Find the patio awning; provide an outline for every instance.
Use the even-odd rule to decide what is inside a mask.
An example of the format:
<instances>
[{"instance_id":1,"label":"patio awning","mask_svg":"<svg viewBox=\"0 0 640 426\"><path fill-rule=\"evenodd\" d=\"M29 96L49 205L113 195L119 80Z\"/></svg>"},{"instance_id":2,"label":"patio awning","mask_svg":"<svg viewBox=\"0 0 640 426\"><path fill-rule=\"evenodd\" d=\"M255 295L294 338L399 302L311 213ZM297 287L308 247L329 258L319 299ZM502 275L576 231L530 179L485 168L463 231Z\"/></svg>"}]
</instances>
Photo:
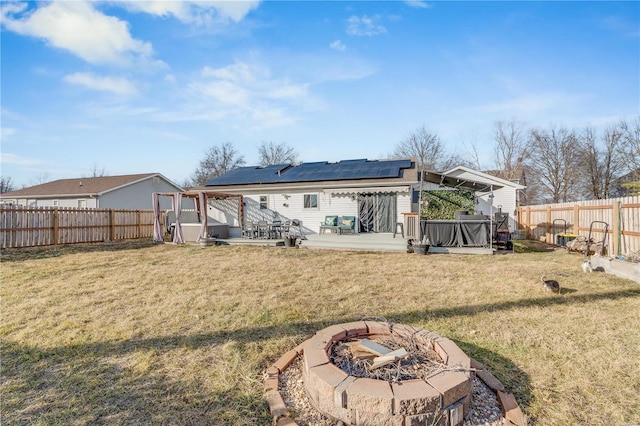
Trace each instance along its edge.
<instances>
[{"instance_id":1,"label":"patio awning","mask_svg":"<svg viewBox=\"0 0 640 426\"><path fill-rule=\"evenodd\" d=\"M424 171L422 177L424 182L427 182L437 184L442 187L446 187L458 189L463 189L475 192L487 192L499 189L504 186L496 183L480 182L465 178L450 176L443 174Z\"/></svg>"},{"instance_id":2,"label":"patio awning","mask_svg":"<svg viewBox=\"0 0 640 426\"><path fill-rule=\"evenodd\" d=\"M408 185L406 186L400 186L378 187L345 188L333 189L324 190L325 194L334 195L355 195L359 194L382 193L409 193L412 188Z\"/></svg>"}]
</instances>

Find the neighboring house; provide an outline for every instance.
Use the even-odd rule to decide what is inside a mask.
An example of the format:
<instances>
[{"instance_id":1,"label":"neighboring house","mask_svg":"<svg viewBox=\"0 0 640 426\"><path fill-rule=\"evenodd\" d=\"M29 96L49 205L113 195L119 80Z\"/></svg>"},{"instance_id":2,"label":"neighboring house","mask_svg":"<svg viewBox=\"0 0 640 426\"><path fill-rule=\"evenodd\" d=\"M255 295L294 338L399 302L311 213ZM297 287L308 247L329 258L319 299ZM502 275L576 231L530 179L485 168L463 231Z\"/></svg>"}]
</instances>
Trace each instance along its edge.
<instances>
[{"instance_id":1,"label":"neighboring house","mask_svg":"<svg viewBox=\"0 0 640 426\"><path fill-rule=\"evenodd\" d=\"M237 194L245 196L243 209L245 221L298 219L302 221L306 232L317 233L326 215L354 216L356 220L356 232L393 232L397 222L403 221L402 213L411 211L412 188L417 182L418 175L415 161L409 159L397 160L370 160L360 159L340 161L336 163L322 162L272 165L264 167L240 167L209 181L204 186L191 191L202 190L228 194ZM231 236L236 237L240 235L238 207L233 200L210 200L208 216L231 226Z\"/></svg>"},{"instance_id":2,"label":"neighboring house","mask_svg":"<svg viewBox=\"0 0 640 426\"><path fill-rule=\"evenodd\" d=\"M640 194L640 169L632 171L612 181L611 186L610 198L630 196Z\"/></svg>"},{"instance_id":3,"label":"neighboring house","mask_svg":"<svg viewBox=\"0 0 640 426\"><path fill-rule=\"evenodd\" d=\"M0 194L0 203L36 207L96 208L127 209L152 209L152 193L157 192L183 192L183 189L158 173L66 179L58 180L6 193ZM171 208L169 199L164 201L160 208L165 209ZM187 205L183 208L194 208Z\"/></svg>"},{"instance_id":4,"label":"neighboring house","mask_svg":"<svg viewBox=\"0 0 640 426\"><path fill-rule=\"evenodd\" d=\"M474 182L479 185L484 185L483 189L476 192L477 201L476 212L484 214L494 214L500 210L504 213L509 213L509 225L512 230L517 229L517 208L520 204L520 194L526 187L522 184L495 176L499 172L482 172L473 170L463 166L459 166L443 173L446 177L467 181ZM525 178L523 173L517 179L521 181Z\"/></svg>"}]
</instances>

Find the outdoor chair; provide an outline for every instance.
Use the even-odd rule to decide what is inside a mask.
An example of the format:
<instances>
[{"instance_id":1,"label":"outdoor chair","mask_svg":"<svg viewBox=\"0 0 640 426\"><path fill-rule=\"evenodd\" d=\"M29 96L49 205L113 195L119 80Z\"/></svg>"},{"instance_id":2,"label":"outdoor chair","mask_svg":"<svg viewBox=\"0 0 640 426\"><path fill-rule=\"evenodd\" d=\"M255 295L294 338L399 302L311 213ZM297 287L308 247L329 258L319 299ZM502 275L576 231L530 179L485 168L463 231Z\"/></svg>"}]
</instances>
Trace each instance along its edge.
<instances>
[{"instance_id":1,"label":"outdoor chair","mask_svg":"<svg viewBox=\"0 0 640 426\"><path fill-rule=\"evenodd\" d=\"M257 237L257 228L256 224L252 222L249 222L244 225L242 232L242 237L248 239L253 239Z\"/></svg>"},{"instance_id":2,"label":"outdoor chair","mask_svg":"<svg viewBox=\"0 0 640 426\"><path fill-rule=\"evenodd\" d=\"M338 221L338 216L332 216L326 216L324 221L320 223L320 233L324 233L328 230L333 233L334 232L338 233L339 232Z\"/></svg>"},{"instance_id":3,"label":"outdoor chair","mask_svg":"<svg viewBox=\"0 0 640 426\"><path fill-rule=\"evenodd\" d=\"M258 239L268 239L269 237L269 226L267 221L258 221L257 227Z\"/></svg>"},{"instance_id":4,"label":"outdoor chair","mask_svg":"<svg viewBox=\"0 0 640 426\"><path fill-rule=\"evenodd\" d=\"M356 220L355 216L342 216L340 219L338 226L338 230L339 234L348 233L349 233L353 234L355 230L355 224Z\"/></svg>"}]
</instances>

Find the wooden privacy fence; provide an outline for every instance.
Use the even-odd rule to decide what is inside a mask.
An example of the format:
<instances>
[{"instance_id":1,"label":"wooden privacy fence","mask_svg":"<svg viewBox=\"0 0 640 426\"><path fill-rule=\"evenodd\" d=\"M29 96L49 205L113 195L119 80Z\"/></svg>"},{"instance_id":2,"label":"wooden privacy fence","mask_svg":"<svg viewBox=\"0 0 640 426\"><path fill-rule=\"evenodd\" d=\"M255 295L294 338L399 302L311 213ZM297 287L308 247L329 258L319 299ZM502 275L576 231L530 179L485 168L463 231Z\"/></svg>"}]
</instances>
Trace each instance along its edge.
<instances>
[{"instance_id":1,"label":"wooden privacy fence","mask_svg":"<svg viewBox=\"0 0 640 426\"><path fill-rule=\"evenodd\" d=\"M614 255L622 254L626 255L640 251L640 196L618 198L520 207L517 212L519 228L525 230L526 238L543 240L550 244L556 244L557 235L565 232L565 223L567 233L588 237L590 226L592 230L592 239L596 242L603 240L605 227L602 221L608 225L607 240L607 253Z\"/></svg>"},{"instance_id":2,"label":"wooden privacy fence","mask_svg":"<svg viewBox=\"0 0 640 426\"><path fill-rule=\"evenodd\" d=\"M64 208L48 207L25 207L9 205L0 205L0 248L12 248L109 241L153 237L153 210L95 209Z\"/></svg>"}]
</instances>

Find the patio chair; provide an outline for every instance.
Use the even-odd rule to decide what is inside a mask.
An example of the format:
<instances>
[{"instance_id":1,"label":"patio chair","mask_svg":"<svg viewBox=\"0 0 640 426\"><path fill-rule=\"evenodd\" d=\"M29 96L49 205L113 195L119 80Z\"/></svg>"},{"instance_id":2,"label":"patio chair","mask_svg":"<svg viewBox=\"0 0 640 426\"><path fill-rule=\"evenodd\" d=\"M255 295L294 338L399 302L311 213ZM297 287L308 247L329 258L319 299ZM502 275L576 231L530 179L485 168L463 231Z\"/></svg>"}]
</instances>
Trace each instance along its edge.
<instances>
[{"instance_id":1,"label":"patio chair","mask_svg":"<svg viewBox=\"0 0 640 426\"><path fill-rule=\"evenodd\" d=\"M258 239L268 239L270 235L269 234L269 226L268 222L263 220L264 221L258 221L257 225L257 229Z\"/></svg>"},{"instance_id":2,"label":"patio chair","mask_svg":"<svg viewBox=\"0 0 640 426\"><path fill-rule=\"evenodd\" d=\"M242 232L242 237L248 239L253 239L257 237L257 225L253 222L247 222L244 226Z\"/></svg>"},{"instance_id":3,"label":"patio chair","mask_svg":"<svg viewBox=\"0 0 640 426\"><path fill-rule=\"evenodd\" d=\"M356 220L355 216L342 216L338 225L338 230L339 234L342 234L346 232L349 233L353 234L355 230L355 224Z\"/></svg>"}]
</instances>

